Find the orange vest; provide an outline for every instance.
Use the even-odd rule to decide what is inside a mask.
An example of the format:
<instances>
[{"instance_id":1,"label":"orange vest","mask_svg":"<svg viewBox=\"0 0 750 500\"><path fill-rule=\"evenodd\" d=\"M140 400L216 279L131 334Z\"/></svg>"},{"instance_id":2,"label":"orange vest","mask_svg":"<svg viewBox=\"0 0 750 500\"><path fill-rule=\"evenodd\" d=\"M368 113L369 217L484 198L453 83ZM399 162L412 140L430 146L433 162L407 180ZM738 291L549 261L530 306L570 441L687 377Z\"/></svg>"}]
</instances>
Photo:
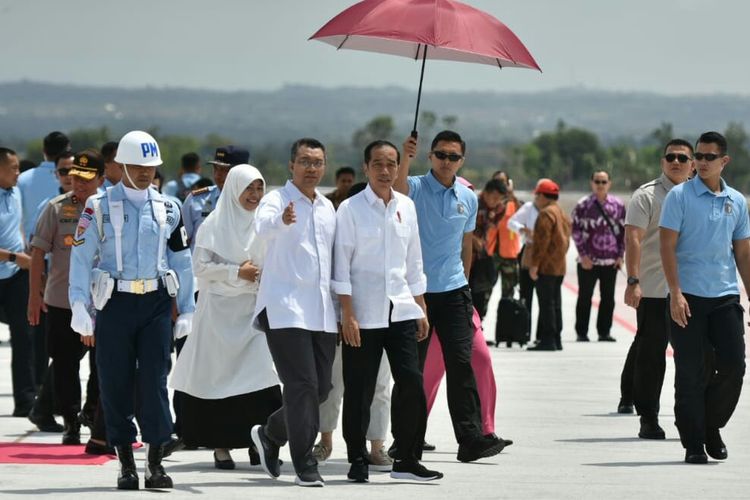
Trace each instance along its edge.
<instances>
[{"instance_id":1,"label":"orange vest","mask_svg":"<svg viewBox=\"0 0 750 500\"><path fill-rule=\"evenodd\" d=\"M488 255L498 255L502 258L511 259L516 259L520 251L520 240L519 236L508 228L508 222L511 217L517 210L517 204L513 201L509 201L506 206L505 212L503 217L497 225L488 229L485 246Z\"/></svg>"}]
</instances>

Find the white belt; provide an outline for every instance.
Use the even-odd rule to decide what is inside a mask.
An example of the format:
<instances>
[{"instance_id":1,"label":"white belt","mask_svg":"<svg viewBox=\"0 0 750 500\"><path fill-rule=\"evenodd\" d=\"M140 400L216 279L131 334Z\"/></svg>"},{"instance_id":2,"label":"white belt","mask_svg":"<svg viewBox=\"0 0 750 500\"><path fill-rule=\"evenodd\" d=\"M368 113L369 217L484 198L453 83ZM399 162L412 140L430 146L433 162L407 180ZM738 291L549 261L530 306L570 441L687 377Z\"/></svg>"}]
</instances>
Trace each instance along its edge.
<instances>
[{"instance_id":1,"label":"white belt","mask_svg":"<svg viewBox=\"0 0 750 500\"><path fill-rule=\"evenodd\" d=\"M117 279L116 288L118 292L137 294L143 294L155 291L159 289L159 286L162 282L163 278L158 278L154 279L123 280Z\"/></svg>"}]
</instances>

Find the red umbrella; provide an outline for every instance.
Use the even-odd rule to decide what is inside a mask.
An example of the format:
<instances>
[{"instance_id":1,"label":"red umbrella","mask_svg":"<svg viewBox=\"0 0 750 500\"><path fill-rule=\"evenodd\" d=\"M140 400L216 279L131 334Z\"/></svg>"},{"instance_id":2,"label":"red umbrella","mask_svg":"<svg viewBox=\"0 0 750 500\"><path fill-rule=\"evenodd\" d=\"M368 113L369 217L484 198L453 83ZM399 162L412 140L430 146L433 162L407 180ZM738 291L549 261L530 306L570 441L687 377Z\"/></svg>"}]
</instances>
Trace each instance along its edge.
<instances>
[{"instance_id":1,"label":"red umbrella","mask_svg":"<svg viewBox=\"0 0 750 500\"><path fill-rule=\"evenodd\" d=\"M348 8L330 21L309 38L330 44L340 49L360 50L404 56L417 60L422 59L422 65L413 134L416 130L426 58L493 65L499 68L516 67L542 70L517 36L505 25L489 14L463 3L452 0L364 0Z\"/></svg>"}]
</instances>

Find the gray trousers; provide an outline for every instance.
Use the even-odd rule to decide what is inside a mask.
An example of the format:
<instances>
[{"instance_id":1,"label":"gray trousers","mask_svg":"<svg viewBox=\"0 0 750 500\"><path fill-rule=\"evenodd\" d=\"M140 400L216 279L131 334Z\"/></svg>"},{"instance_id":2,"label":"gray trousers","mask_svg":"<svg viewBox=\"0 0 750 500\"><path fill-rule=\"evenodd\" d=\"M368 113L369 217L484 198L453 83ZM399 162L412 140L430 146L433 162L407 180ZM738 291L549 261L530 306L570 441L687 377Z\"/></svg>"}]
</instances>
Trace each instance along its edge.
<instances>
[{"instance_id":1,"label":"gray trousers","mask_svg":"<svg viewBox=\"0 0 750 500\"><path fill-rule=\"evenodd\" d=\"M281 329L265 328L268 345L277 371L283 386L282 398L284 406L269 416L264 431L267 437L278 446L283 446L288 440L293 464L296 472L300 473L311 467L318 466L312 454L312 449L318 434L320 425L319 416L319 404L326 400L331 389L331 376L336 347L337 334L322 332L314 332L295 328Z\"/></svg>"}]
</instances>

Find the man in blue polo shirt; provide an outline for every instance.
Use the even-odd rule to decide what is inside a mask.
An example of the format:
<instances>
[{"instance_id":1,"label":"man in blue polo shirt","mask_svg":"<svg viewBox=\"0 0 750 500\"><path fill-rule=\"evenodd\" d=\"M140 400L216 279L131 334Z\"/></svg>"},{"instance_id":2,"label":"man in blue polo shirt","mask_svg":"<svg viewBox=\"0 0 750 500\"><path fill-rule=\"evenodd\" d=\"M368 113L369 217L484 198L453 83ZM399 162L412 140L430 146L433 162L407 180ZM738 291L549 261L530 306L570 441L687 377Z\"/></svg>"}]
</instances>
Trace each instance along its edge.
<instances>
[{"instance_id":1,"label":"man in blue polo shirt","mask_svg":"<svg viewBox=\"0 0 750 500\"><path fill-rule=\"evenodd\" d=\"M664 201L660 221L661 258L669 289L670 327L670 341L674 350L675 369L675 417L687 463L707 463L706 453L716 460L725 460L729 454L718 431L726 425L738 402L745 372L745 353L743 315L736 275L738 270L746 290L750 289L750 225L746 200L742 194L728 186L720 175L729 162L726 139L718 132L705 132L698 140L694 155L697 174L692 180L674 187ZM714 366L706 366L704 353L706 348L713 350Z\"/></svg>"},{"instance_id":2,"label":"man in blue polo shirt","mask_svg":"<svg viewBox=\"0 0 750 500\"><path fill-rule=\"evenodd\" d=\"M463 463L495 455L502 450L507 442L494 435L482 436L479 398L471 362L474 329L472 320L473 310L472 298L468 283L472 252L472 237L476 222L478 200L474 192L456 181L456 174L463 164L466 145L458 133L446 130L437 134L432 142L429 157L432 169L425 175L409 177L409 166L417 151L417 140L411 137L406 140L397 179L393 189L409 196L414 202L416 207L427 286L425 297L428 319L442 345L447 376L447 397L455 435L459 445L457 459ZM419 344L420 368L424 367L429 340Z\"/></svg>"}]
</instances>

